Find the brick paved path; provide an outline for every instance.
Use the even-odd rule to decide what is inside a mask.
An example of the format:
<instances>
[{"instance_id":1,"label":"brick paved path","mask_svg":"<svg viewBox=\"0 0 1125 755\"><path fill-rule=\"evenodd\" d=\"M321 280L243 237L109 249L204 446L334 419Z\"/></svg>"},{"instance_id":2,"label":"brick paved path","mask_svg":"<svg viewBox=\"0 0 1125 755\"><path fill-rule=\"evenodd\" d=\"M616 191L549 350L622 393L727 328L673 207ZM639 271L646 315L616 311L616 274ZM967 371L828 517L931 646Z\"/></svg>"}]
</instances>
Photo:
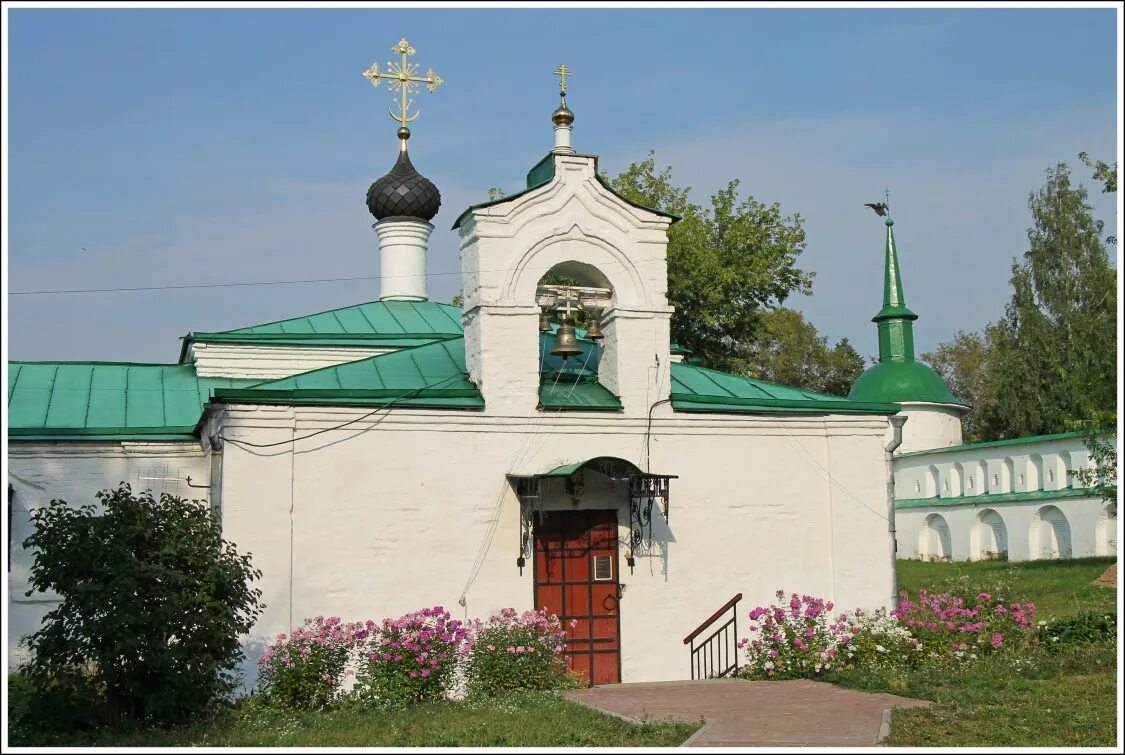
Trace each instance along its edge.
<instances>
[{"instance_id":1,"label":"brick paved path","mask_svg":"<svg viewBox=\"0 0 1125 755\"><path fill-rule=\"evenodd\" d=\"M928 706L929 702L886 694L872 694L807 680L753 681L724 679L673 682L629 683L569 691L566 695L575 701L623 718L698 722L701 717L709 722L685 744L695 746L872 746L887 732L880 732L884 712L897 706L907 708Z\"/></svg>"}]
</instances>

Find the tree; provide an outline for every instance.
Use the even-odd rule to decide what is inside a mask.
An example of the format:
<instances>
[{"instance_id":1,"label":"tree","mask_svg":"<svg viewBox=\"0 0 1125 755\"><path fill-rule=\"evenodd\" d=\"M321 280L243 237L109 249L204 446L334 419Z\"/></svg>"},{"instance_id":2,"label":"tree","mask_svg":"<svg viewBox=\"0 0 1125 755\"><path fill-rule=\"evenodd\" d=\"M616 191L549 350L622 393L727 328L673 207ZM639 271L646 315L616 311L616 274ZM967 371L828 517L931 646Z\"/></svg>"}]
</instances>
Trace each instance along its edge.
<instances>
[{"instance_id":1,"label":"tree","mask_svg":"<svg viewBox=\"0 0 1125 755\"><path fill-rule=\"evenodd\" d=\"M237 684L233 671L243 656L238 635L248 632L261 610L260 591L249 585L262 574L251 566L251 560L222 539L219 524L204 501L189 501L166 494L155 500L150 492L134 495L124 482L119 489L97 493L100 503L73 507L58 499L31 514L36 529L22 544L35 553L30 573L31 591L53 591L62 601L45 617L43 626L26 640L33 656L23 671L43 690L56 679L72 677L81 668L101 696L111 721L185 722L201 714Z\"/></svg>"},{"instance_id":2,"label":"tree","mask_svg":"<svg viewBox=\"0 0 1125 755\"><path fill-rule=\"evenodd\" d=\"M1090 487L1104 502L1112 503L1117 501L1117 462L1118 456L1115 444L1108 439L1116 435L1116 411L1100 412L1089 421L1070 424L1072 430L1086 430L1086 436L1083 441L1093 462L1093 466L1072 471L1071 473L1083 486Z\"/></svg>"},{"instance_id":3,"label":"tree","mask_svg":"<svg viewBox=\"0 0 1125 755\"><path fill-rule=\"evenodd\" d=\"M1021 263L1013 261L1012 276L1013 295L996 329L990 370L996 410L982 434L1005 438L1065 431L1069 422L1091 421L1101 412L1116 408L1116 279L1102 235L1104 224L1093 217L1085 189L1070 184L1070 171L1064 162L1047 171L1046 186L1028 197L1034 225L1028 231L1029 246Z\"/></svg>"},{"instance_id":4,"label":"tree","mask_svg":"<svg viewBox=\"0 0 1125 755\"><path fill-rule=\"evenodd\" d=\"M737 355L736 370L755 378L834 395L846 395L865 367L863 358L844 337L833 347L829 348L826 337L820 335L814 325L804 320L801 313L786 307L761 313L753 339L743 346Z\"/></svg>"},{"instance_id":5,"label":"tree","mask_svg":"<svg viewBox=\"0 0 1125 755\"><path fill-rule=\"evenodd\" d=\"M1117 165L1116 161L1112 166L1102 160L1091 161L1086 152L1080 152L1078 156L1081 161L1088 167L1094 169L1093 176L1095 180L1100 181L1104 184L1103 193L1113 193L1117 191Z\"/></svg>"},{"instance_id":6,"label":"tree","mask_svg":"<svg viewBox=\"0 0 1125 755\"><path fill-rule=\"evenodd\" d=\"M681 216L682 220L670 226L668 244L668 300L675 310L671 324L672 340L692 351L706 366L729 370L739 368L739 354L751 344L759 318L765 311L782 305L792 293L810 293L813 274L799 269L795 261L806 245L802 219L798 214L782 216L778 203L764 204L749 196L740 200L738 194L739 181L733 180L711 197L711 207L704 208L689 201L690 188L678 188L673 184L670 166L657 173L653 151L644 160L632 164L608 184L630 201Z\"/></svg>"},{"instance_id":7,"label":"tree","mask_svg":"<svg viewBox=\"0 0 1125 755\"><path fill-rule=\"evenodd\" d=\"M982 428L994 423L993 414L997 408L990 371L996 326L990 323L979 333L957 332L952 341L939 344L935 351L921 354L919 359L935 369L953 393L971 406L972 410L962 421L963 434L965 442L976 442L991 439L982 436Z\"/></svg>"}]
</instances>

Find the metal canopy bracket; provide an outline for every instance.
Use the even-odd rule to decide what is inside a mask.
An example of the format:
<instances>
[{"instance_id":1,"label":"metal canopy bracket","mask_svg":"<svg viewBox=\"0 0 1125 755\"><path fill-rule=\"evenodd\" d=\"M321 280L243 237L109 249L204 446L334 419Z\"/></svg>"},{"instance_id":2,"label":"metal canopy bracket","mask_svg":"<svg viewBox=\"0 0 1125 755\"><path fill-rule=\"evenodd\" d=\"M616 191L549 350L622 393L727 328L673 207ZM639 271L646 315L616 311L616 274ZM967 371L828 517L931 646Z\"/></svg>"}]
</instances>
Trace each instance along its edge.
<instances>
[{"instance_id":1,"label":"metal canopy bracket","mask_svg":"<svg viewBox=\"0 0 1125 755\"><path fill-rule=\"evenodd\" d=\"M576 502L583 495L585 486L585 469L591 469L612 480L627 482L629 495L630 528L628 562L632 569L634 554L640 549L649 550L652 544L652 508L656 505L665 522L669 521L670 499L670 481L677 475L660 475L643 472L631 462L614 457L598 457L582 463L562 466L541 474L521 476L509 475L520 504L520 524L518 565L521 575L527 559L534 556L534 530L543 512L542 482L544 478L562 478L564 491Z\"/></svg>"}]
</instances>

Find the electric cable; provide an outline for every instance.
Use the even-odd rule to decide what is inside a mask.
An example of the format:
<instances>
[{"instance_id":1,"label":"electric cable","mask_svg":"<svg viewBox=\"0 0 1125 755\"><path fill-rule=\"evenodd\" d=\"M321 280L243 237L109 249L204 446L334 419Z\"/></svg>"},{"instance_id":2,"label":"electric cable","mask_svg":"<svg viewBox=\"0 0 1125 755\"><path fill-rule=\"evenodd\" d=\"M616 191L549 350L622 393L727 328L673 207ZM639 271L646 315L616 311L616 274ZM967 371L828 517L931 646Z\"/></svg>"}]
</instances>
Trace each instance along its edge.
<instances>
[{"instance_id":1,"label":"electric cable","mask_svg":"<svg viewBox=\"0 0 1125 755\"><path fill-rule=\"evenodd\" d=\"M261 444L230 438L220 434L220 439L240 445L257 448L269 448L305 440L321 434L338 430L366 419L379 412L390 408L399 401L412 397L424 391L439 387L454 380L468 377L463 373L459 373L436 383L420 387L394 397L391 401L378 407L366 414L343 423L339 425L319 430L304 436L266 444Z\"/></svg>"}]
</instances>

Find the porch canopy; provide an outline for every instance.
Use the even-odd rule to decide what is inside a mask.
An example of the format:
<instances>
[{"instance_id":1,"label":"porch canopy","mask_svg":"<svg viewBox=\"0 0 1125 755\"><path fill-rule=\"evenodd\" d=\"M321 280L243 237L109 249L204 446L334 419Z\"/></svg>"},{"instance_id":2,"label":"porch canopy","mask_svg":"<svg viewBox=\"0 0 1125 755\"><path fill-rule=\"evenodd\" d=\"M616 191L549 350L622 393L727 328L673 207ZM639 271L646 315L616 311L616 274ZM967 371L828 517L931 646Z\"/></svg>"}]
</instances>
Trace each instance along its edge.
<instances>
[{"instance_id":1,"label":"porch canopy","mask_svg":"<svg viewBox=\"0 0 1125 755\"><path fill-rule=\"evenodd\" d=\"M670 501L669 480L679 478L675 475L645 472L632 462L618 457L602 456L559 466L544 472L529 474L507 474L508 479L514 487L528 522L527 533L530 534L530 514L534 511L542 511L541 482L545 479L563 479L566 493L577 500L584 492L583 472L588 469L614 480L627 481L629 501L631 540L634 547L639 546L647 531L647 539L651 542L651 515L653 504L658 502L660 511L667 524L669 517Z\"/></svg>"}]
</instances>

